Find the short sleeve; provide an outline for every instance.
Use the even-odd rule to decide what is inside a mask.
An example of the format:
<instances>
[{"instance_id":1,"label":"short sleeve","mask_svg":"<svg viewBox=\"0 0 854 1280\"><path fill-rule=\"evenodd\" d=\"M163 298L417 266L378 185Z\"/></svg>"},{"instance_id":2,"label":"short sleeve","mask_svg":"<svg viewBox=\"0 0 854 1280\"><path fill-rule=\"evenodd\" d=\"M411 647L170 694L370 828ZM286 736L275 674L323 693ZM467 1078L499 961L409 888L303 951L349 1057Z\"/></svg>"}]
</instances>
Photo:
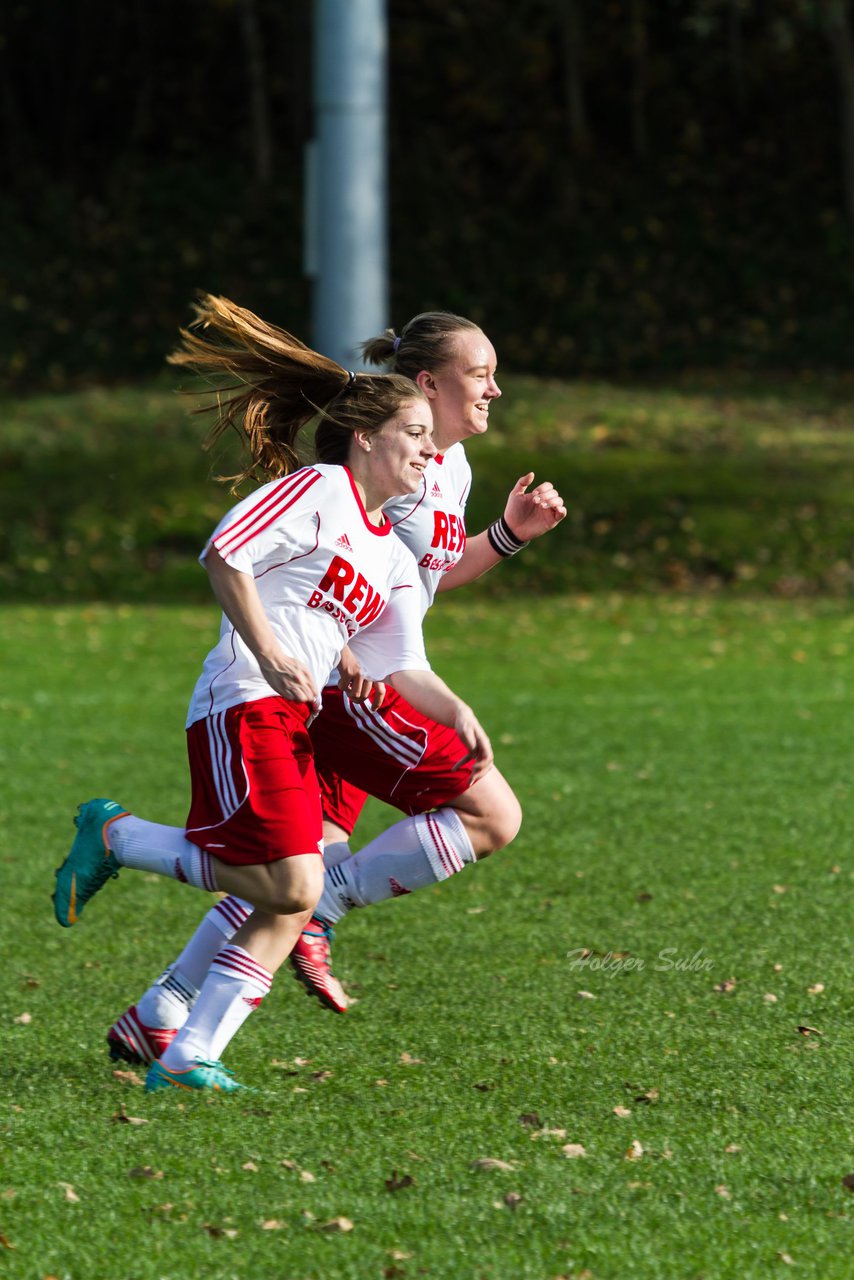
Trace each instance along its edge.
<instances>
[{"instance_id":1,"label":"short sleeve","mask_svg":"<svg viewBox=\"0 0 854 1280\"><path fill-rule=\"evenodd\" d=\"M251 575L254 567L272 553L287 545L289 532L295 532L308 516L316 510L319 483L325 478L315 469L307 466L282 479L263 486L233 507L220 522L200 556L202 562L212 546L232 568Z\"/></svg>"},{"instance_id":2,"label":"short sleeve","mask_svg":"<svg viewBox=\"0 0 854 1280\"><path fill-rule=\"evenodd\" d=\"M349 645L359 662L365 675L370 679L383 680L395 671L412 670L431 671L424 647L422 624L421 592L416 563L412 555L401 544L397 560L396 572L392 581L387 605L377 620L351 639Z\"/></svg>"}]
</instances>

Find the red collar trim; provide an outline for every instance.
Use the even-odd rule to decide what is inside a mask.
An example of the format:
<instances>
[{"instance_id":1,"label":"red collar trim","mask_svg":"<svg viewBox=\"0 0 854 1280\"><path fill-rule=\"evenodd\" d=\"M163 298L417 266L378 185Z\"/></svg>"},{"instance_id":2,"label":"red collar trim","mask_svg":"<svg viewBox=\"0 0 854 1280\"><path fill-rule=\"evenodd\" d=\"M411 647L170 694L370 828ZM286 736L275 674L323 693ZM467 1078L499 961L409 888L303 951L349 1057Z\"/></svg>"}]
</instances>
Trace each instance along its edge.
<instances>
[{"instance_id":1,"label":"red collar trim","mask_svg":"<svg viewBox=\"0 0 854 1280\"><path fill-rule=\"evenodd\" d=\"M382 517L383 522L381 526L374 525L369 519L360 494L349 467L344 464L343 468L348 478L357 507L362 517L365 527L376 536L386 536L391 533L391 524L386 516Z\"/></svg>"}]
</instances>

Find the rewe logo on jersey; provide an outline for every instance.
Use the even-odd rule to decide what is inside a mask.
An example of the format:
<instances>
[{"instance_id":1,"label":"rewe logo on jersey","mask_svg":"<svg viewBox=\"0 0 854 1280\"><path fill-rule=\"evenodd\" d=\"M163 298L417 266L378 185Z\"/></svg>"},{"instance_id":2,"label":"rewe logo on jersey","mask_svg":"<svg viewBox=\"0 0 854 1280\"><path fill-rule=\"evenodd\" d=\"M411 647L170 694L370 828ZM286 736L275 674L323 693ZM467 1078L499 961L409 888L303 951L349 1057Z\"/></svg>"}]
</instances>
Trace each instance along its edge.
<instances>
[{"instance_id":1,"label":"rewe logo on jersey","mask_svg":"<svg viewBox=\"0 0 854 1280\"><path fill-rule=\"evenodd\" d=\"M320 608L333 615L336 621L343 622L352 634L361 627L366 626L376 618L385 607L386 602L377 590L372 587L361 573L357 573L353 565L339 555L334 555L318 585L318 589L312 592L307 602L308 608ZM333 599L323 598L328 595Z\"/></svg>"},{"instance_id":2,"label":"rewe logo on jersey","mask_svg":"<svg viewBox=\"0 0 854 1280\"><path fill-rule=\"evenodd\" d=\"M434 510L434 524L432 548L442 548L449 551L464 551L466 543L466 534L464 522L461 516L451 513Z\"/></svg>"},{"instance_id":3,"label":"rewe logo on jersey","mask_svg":"<svg viewBox=\"0 0 854 1280\"><path fill-rule=\"evenodd\" d=\"M353 548L345 532L335 541L334 545L342 548L348 551L352 552Z\"/></svg>"}]
</instances>

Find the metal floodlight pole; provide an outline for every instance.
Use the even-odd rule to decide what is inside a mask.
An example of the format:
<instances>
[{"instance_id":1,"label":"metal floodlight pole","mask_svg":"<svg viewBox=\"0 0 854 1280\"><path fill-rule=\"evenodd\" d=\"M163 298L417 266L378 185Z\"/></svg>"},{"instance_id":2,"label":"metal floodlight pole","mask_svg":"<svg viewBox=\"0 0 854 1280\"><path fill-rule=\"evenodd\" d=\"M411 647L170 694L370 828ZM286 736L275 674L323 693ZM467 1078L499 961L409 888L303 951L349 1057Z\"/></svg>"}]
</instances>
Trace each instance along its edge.
<instances>
[{"instance_id":1,"label":"metal floodlight pole","mask_svg":"<svg viewBox=\"0 0 854 1280\"><path fill-rule=\"evenodd\" d=\"M388 324L386 174L386 60L387 40L385 0L314 0L314 91L315 137L308 154L305 247L306 273L313 278L313 341L316 348L349 368L362 367L355 351L359 342L381 331Z\"/></svg>"}]
</instances>

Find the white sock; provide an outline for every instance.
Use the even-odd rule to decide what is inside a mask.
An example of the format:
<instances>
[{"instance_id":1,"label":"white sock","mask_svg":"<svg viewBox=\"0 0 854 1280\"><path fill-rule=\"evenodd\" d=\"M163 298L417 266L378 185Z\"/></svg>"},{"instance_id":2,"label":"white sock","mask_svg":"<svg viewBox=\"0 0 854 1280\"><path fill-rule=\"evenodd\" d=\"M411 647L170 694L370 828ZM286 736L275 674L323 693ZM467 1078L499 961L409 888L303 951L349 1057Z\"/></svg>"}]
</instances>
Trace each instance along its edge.
<instances>
[{"instance_id":1,"label":"white sock","mask_svg":"<svg viewBox=\"0 0 854 1280\"><path fill-rule=\"evenodd\" d=\"M137 1003L137 1015L146 1026L164 1029L178 1029L183 1025L195 1002L213 959L221 949L224 941L228 942L253 911L251 904L230 895L213 906L202 921L178 958L156 981Z\"/></svg>"},{"instance_id":2,"label":"white sock","mask_svg":"<svg viewBox=\"0 0 854 1280\"><path fill-rule=\"evenodd\" d=\"M352 851L347 840L325 843L324 847L323 856L324 868L328 869L351 857Z\"/></svg>"},{"instance_id":3,"label":"white sock","mask_svg":"<svg viewBox=\"0 0 854 1280\"><path fill-rule=\"evenodd\" d=\"M178 1029L183 1026L198 994L198 989L190 984L176 971L175 966L170 966L155 982L136 1003L137 1016L145 1026L160 1029Z\"/></svg>"},{"instance_id":4,"label":"white sock","mask_svg":"<svg viewBox=\"0 0 854 1280\"><path fill-rule=\"evenodd\" d=\"M324 889L314 914L329 924L337 923L352 907L362 907L407 894L450 877L475 859L474 851L463 823L453 809L446 808L404 819L391 827L349 859L327 870L324 879Z\"/></svg>"},{"instance_id":5,"label":"white sock","mask_svg":"<svg viewBox=\"0 0 854 1280\"><path fill-rule=\"evenodd\" d=\"M106 830L107 843L119 864L126 867L160 874L212 892L217 891L211 855L186 839L183 829L153 823L128 815L110 823Z\"/></svg>"},{"instance_id":6,"label":"white sock","mask_svg":"<svg viewBox=\"0 0 854 1280\"><path fill-rule=\"evenodd\" d=\"M198 1062L218 1061L227 1045L270 989L273 975L242 948L228 944L221 949L212 963L194 1007L185 1024L162 1056L161 1061L168 1069L175 1071L185 1070Z\"/></svg>"}]
</instances>

